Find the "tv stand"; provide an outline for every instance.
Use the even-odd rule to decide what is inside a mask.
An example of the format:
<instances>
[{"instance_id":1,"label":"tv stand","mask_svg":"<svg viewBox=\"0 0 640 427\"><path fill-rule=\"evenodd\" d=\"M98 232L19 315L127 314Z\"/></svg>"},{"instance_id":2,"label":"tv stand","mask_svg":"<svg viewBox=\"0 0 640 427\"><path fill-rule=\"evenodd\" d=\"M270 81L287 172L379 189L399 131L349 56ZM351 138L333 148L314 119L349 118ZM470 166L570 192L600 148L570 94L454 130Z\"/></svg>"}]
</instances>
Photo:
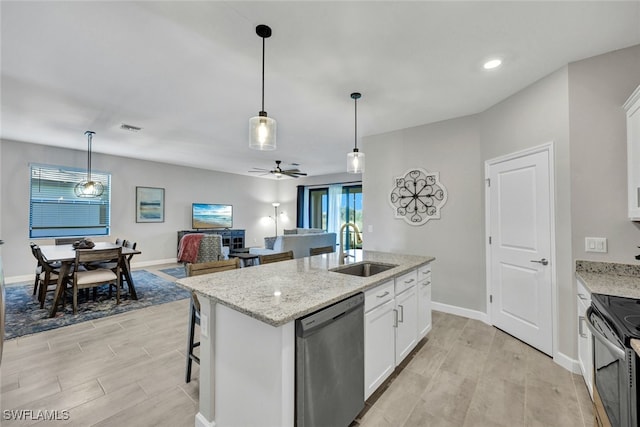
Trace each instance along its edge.
<instances>
[{"instance_id":1,"label":"tv stand","mask_svg":"<svg viewBox=\"0 0 640 427\"><path fill-rule=\"evenodd\" d=\"M202 229L182 230L177 232L177 247L179 247L179 243L182 237L187 234L201 233L204 234L214 234L221 235L222 237L223 246L228 246L230 251L231 251L245 247L245 229L234 229L222 228L220 229Z\"/></svg>"}]
</instances>

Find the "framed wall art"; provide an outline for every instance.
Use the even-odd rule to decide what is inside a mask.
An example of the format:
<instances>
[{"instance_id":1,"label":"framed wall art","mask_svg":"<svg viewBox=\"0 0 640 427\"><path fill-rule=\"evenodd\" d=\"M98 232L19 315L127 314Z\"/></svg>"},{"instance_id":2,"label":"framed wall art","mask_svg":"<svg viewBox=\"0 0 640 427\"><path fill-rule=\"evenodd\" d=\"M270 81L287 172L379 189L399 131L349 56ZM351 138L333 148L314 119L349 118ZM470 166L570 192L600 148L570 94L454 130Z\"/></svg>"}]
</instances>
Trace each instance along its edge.
<instances>
[{"instance_id":1,"label":"framed wall art","mask_svg":"<svg viewBox=\"0 0 640 427\"><path fill-rule=\"evenodd\" d=\"M394 178L394 186L390 194L389 202L394 211L395 218L402 219L410 225L422 225L431 219L440 219L440 210L446 202L447 198L447 193L446 189L440 181L438 172L429 172L420 168L413 168L408 170L400 176Z\"/></svg>"},{"instance_id":2,"label":"framed wall art","mask_svg":"<svg viewBox=\"0 0 640 427\"><path fill-rule=\"evenodd\" d=\"M165 190L164 188L145 187L136 187L136 222L140 223L159 222L164 222L165 208L164 196Z\"/></svg>"}]
</instances>

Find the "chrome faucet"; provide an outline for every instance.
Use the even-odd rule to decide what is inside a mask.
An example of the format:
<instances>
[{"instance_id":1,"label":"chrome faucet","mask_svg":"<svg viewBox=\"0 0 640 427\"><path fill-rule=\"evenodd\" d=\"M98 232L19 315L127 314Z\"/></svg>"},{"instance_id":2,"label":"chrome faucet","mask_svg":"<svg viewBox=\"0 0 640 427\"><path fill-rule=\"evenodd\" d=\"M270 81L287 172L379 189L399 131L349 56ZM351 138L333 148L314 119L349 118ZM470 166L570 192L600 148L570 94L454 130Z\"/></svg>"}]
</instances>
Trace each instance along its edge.
<instances>
[{"instance_id":1,"label":"chrome faucet","mask_svg":"<svg viewBox=\"0 0 640 427\"><path fill-rule=\"evenodd\" d=\"M349 256L353 256L354 255L349 255L343 250L344 246L344 232L345 228L349 227L353 228L356 235L356 242L362 242L362 237L360 231L355 223L346 223L341 226L340 231L340 251L341 251L339 259L339 264L344 264L344 260Z\"/></svg>"}]
</instances>

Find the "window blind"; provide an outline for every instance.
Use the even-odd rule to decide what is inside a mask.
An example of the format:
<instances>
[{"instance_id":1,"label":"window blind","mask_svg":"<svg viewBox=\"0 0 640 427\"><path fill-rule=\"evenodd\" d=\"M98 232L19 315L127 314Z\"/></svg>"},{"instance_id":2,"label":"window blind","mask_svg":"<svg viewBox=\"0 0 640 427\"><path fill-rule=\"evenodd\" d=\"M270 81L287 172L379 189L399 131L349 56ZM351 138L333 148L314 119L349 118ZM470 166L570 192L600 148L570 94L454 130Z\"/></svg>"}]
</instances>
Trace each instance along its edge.
<instances>
[{"instance_id":1,"label":"window blind","mask_svg":"<svg viewBox=\"0 0 640 427\"><path fill-rule=\"evenodd\" d=\"M30 164L30 222L29 226L30 238L92 236L110 234L110 186L111 174L92 170L92 180L101 182L104 187L104 192L99 198L80 198L75 196L74 188L77 183L86 180L86 171L74 168L34 164Z\"/></svg>"}]
</instances>

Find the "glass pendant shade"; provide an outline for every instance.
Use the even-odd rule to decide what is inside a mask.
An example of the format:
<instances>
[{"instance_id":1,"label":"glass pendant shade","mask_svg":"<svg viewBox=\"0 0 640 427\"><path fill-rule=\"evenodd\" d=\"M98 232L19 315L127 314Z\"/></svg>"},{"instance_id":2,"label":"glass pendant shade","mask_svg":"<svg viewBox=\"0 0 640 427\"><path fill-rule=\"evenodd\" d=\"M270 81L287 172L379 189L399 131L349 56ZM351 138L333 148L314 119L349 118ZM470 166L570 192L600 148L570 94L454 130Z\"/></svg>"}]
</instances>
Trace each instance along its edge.
<instances>
[{"instance_id":1,"label":"glass pendant shade","mask_svg":"<svg viewBox=\"0 0 640 427\"><path fill-rule=\"evenodd\" d=\"M351 152L347 154L347 172L350 173L356 174L360 173L364 173L365 165L365 154L361 152L360 153L357 148Z\"/></svg>"},{"instance_id":2,"label":"glass pendant shade","mask_svg":"<svg viewBox=\"0 0 640 427\"><path fill-rule=\"evenodd\" d=\"M353 92L350 96L354 101L354 147L353 151L347 154L347 173L358 174L364 173L365 165L365 154L359 151L357 147L357 100L361 98L361 94L357 92Z\"/></svg>"},{"instance_id":3,"label":"glass pendant shade","mask_svg":"<svg viewBox=\"0 0 640 427\"><path fill-rule=\"evenodd\" d=\"M249 119L250 134L249 143L250 148L254 149L267 151L276 149L276 137L277 123L274 119L267 117L266 113L260 112L258 116Z\"/></svg>"},{"instance_id":4,"label":"glass pendant shade","mask_svg":"<svg viewBox=\"0 0 640 427\"><path fill-rule=\"evenodd\" d=\"M77 184L74 188L74 192L77 197L90 198L100 197L104 191L104 187L102 183L95 181L85 181Z\"/></svg>"},{"instance_id":5,"label":"glass pendant shade","mask_svg":"<svg viewBox=\"0 0 640 427\"><path fill-rule=\"evenodd\" d=\"M104 190L103 184L97 181L93 181L91 178L91 152L92 136L96 133L92 131L86 131L84 135L87 135L88 141L88 155L87 176L87 180L79 183L74 187L74 192L77 197L88 198L94 198L99 197L103 194Z\"/></svg>"},{"instance_id":6,"label":"glass pendant shade","mask_svg":"<svg viewBox=\"0 0 640 427\"><path fill-rule=\"evenodd\" d=\"M271 28L266 25L258 25L256 28L256 34L262 38L262 102L262 108L256 117L249 118L249 146L251 149L267 151L276 150L276 131L277 125L275 120L268 117L264 107L264 86L265 64L265 39L270 37L272 33Z\"/></svg>"}]
</instances>

